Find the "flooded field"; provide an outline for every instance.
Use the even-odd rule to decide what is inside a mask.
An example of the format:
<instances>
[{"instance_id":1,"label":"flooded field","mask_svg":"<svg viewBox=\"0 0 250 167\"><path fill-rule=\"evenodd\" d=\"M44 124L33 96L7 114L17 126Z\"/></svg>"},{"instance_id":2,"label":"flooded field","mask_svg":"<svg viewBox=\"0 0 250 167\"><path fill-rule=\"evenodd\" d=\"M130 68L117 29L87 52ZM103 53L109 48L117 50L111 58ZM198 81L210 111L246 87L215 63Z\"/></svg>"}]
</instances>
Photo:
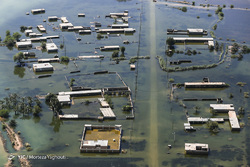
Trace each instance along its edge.
<instances>
[{"instance_id":1,"label":"flooded field","mask_svg":"<svg viewBox=\"0 0 250 167\"><path fill-rule=\"evenodd\" d=\"M20 131L23 142L31 144L32 150L27 152L25 148L18 152L13 149L5 131L1 128L1 132L6 141L7 154L1 146L0 167L7 162L7 156L11 153L15 154L14 165L19 166L18 156L46 155L64 156L68 159L29 159L33 166L70 166L74 165L99 166L191 166L244 166L250 165L249 118L250 111L249 98L245 97L249 90L250 79L249 74L250 54L243 54L242 59L233 58L227 48L234 43L250 47L250 11L245 8L250 8L250 0L208 1L195 0L195 5L182 3L162 0L155 2L151 0L89 0L83 1L77 0L69 2L65 0L21 1L3 1L0 13L4 17L0 22L0 35L3 43L7 31L21 33L21 39L29 38L20 31L20 26L32 26L34 32L40 33L35 26L42 24L47 30L42 36L59 35L59 39L47 40L55 43L58 48L58 53L48 53L35 48L41 46L41 42L33 42L32 50L19 50L15 47L11 48L0 46L0 99L16 92L19 96L43 96L49 93L57 94L63 92L71 91L69 85L71 78L75 80L73 85L87 88L98 89L109 87L123 87L124 85L116 74L101 74L95 75L94 72L101 71L117 72L130 89L134 106L135 119L125 119L132 113L121 109L130 103L126 95L114 93L110 95L113 105L113 109L116 119L112 120L60 120L52 111L42 98L41 100L42 111L38 118L31 114L25 115L15 115L14 111L10 112L10 116L6 121L15 119L17 123L15 131ZM121 153L80 153L80 142L84 124L101 125L122 125ZM212 117L229 119L227 114L214 114L208 106L218 101L185 101L184 98L209 99L223 98L223 104L233 104L241 126L240 131L232 131L228 120L218 124L219 132L215 133L210 131L207 124L191 124L197 130L193 132L186 132L183 125L187 120L187 116L208 118ZM218 51L209 49L207 44L187 43L180 43L171 50L172 54L167 54L168 45L165 44L168 37L176 37L176 35L167 35L167 29L185 30L189 28L194 28L207 30L208 34L200 37L212 38L210 32L213 31L215 36L214 41L224 45ZM28 62L23 66L19 67L13 60L13 56L20 51L25 51L35 52L37 58L41 59L66 56L72 59L67 63L52 63L54 72L33 72L32 66L35 62ZM85 116L101 116L99 100L100 96L73 97L73 105L62 107L62 114L81 114ZM132 34L104 34L98 38L97 28L109 28L113 24L124 24L120 18L104 17L111 13L123 12L127 9L129 17L128 21L129 27L137 30ZM182 86L172 89L172 82L181 86L185 82L201 82L204 77L208 77L211 82L225 82L230 86L222 89L187 89ZM90 27L92 33L82 35L73 31L62 31L59 26L61 19L51 23L47 20L49 16L66 17L69 22L76 26ZM209 145L210 151L208 155L185 155L185 143L205 143ZM100 51L100 47L113 45L125 46L124 60L112 59L113 51ZM222 10L225 15L221 21L215 13L216 5L225 6ZM149 56L150 59L135 59L135 70L130 69L130 59L138 56ZM164 60L166 69L175 69L175 72L167 72L161 69L156 55ZM213 68L209 68L178 71L178 69L209 65L216 64ZM78 56L89 56L91 55L104 55L102 59L78 59ZM33 15L30 10L44 8L46 13ZM192 62L174 65L169 62L188 59ZM102 27L95 27L94 22L100 22ZM38 76L50 74L50 77L38 78ZM85 13L85 17L78 17L78 13ZM244 107L244 114L239 112L240 107ZM245 86L239 86L238 82L245 82ZM186 7L187 11L183 12L181 7ZM177 37L189 37L184 34ZM216 31L212 28L217 23ZM86 106L86 100L91 102ZM189 49L192 53L186 54ZM121 50L118 56L122 57Z\"/></svg>"}]
</instances>

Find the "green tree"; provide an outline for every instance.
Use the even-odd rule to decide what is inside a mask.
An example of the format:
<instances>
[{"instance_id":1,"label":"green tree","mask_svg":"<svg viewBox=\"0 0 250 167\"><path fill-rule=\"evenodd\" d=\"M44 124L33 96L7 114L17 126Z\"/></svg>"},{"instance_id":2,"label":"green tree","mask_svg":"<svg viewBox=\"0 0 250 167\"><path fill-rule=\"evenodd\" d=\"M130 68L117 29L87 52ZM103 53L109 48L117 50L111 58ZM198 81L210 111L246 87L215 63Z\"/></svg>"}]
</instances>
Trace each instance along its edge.
<instances>
[{"instance_id":1,"label":"green tree","mask_svg":"<svg viewBox=\"0 0 250 167\"><path fill-rule=\"evenodd\" d=\"M223 7L222 9L219 5L217 9L215 12L217 14L219 14L219 12L222 12Z\"/></svg>"},{"instance_id":2,"label":"green tree","mask_svg":"<svg viewBox=\"0 0 250 167\"><path fill-rule=\"evenodd\" d=\"M9 126L10 126L14 128L18 125L17 124L16 121L13 119L9 122Z\"/></svg>"},{"instance_id":3,"label":"green tree","mask_svg":"<svg viewBox=\"0 0 250 167\"><path fill-rule=\"evenodd\" d=\"M230 5L231 10L233 7L234 9L234 5Z\"/></svg>"},{"instance_id":4,"label":"green tree","mask_svg":"<svg viewBox=\"0 0 250 167\"><path fill-rule=\"evenodd\" d=\"M19 40L19 39L21 36L22 35L17 32L16 32L12 35L15 40Z\"/></svg>"},{"instance_id":5,"label":"green tree","mask_svg":"<svg viewBox=\"0 0 250 167\"><path fill-rule=\"evenodd\" d=\"M218 122L213 121L209 120L207 123L208 126L211 131L214 131L218 129Z\"/></svg>"},{"instance_id":6,"label":"green tree","mask_svg":"<svg viewBox=\"0 0 250 167\"><path fill-rule=\"evenodd\" d=\"M118 57L119 55L119 51L114 51L112 54L112 58Z\"/></svg>"},{"instance_id":7,"label":"green tree","mask_svg":"<svg viewBox=\"0 0 250 167\"><path fill-rule=\"evenodd\" d=\"M16 54L16 56L15 54L13 58L14 62L16 62L20 63L23 58L24 60L24 56L23 52L20 52Z\"/></svg>"},{"instance_id":8,"label":"green tree","mask_svg":"<svg viewBox=\"0 0 250 167\"><path fill-rule=\"evenodd\" d=\"M167 44L171 47L175 44L175 40L171 37L169 37L166 41Z\"/></svg>"},{"instance_id":9,"label":"green tree","mask_svg":"<svg viewBox=\"0 0 250 167\"><path fill-rule=\"evenodd\" d=\"M0 117L7 118L9 117L9 110L5 109L1 109L0 112Z\"/></svg>"},{"instance_id":10,"label":"green tree","mask_svg":"<svg viewBox=\"0 0 250 167\"><path fill-rule=\"evenodd\" d=\"M74 85L75 79L73 78L71 78L70 83L70 87Z\"/></svg>"},{"instance_id":11,"label":"green tree","mask_svg":"<svg viewBox=\"0 0 250 167\"><path fill-rule=\"evenodd\" d=\"M70 61L69 57L65 56L61 56L60 58L61 62L69 63L68 62Z\"/></svg>"},{"instance_id":12,"label":"green tree","mask_svg":"<svg viewBox=\"0 0 250 167\"><path fill-rule=\"evenodd\" d=\"M217 51L219 50L219 45L217 41L215 41L214 49Z\"/></svg>"},{"instance_id":13,"label":"green tree","mask_svg":"<svg viewBox=\"0 0 250 167\"><path fill-rule=\"evenodd\" d=\"M46 95L45 99L46 103L50 106L53 112L56 112L61 113L61 109L62 107L59 101L58 100L57 96L55 94L49 93L50 94Z\"/></svg>"},{"instance_id":14,"label":"green tree","mask_svg":"<svg viewBox=\"0 0 250 167\"><path fill-rule=\"evenodd\" d=\"M180 9L184 12L187 12L187 8L186 7L182 7L182 9Z\"/></svg>"},{"instance_id":15,"label":"green tree","mask_svg":"<svg viewBox=\"0 0 250 167\"><path fill-rule=\"evenodd\" d=\"M42 110L40 106L36 105L35 105L33 109L33 115L37 117L38 115L39 117L39 115Z\"/></svg>"},{"instance_id":16,"label":"green tree","mask_svg":"<svg viewBox=\"0 0 250 167\"><path fill-rule=\"evenodd\" d=\"M125 51L125 47L123 46L120 48L122 53L123 55Z\"/></svg>"},{"instance_id":17,"label":"green tree","mask_svg":"<svg viewBox=\"0 0 250 167\"><path fill-rule=\"evenodd\" d=\"M9 36L11 36L10 31L8 29L6 32L6 37Z\"/></svg>"},{"instance_id":18,"label":"green tree","mask_svg":"<svg viewBox=\"0 0 250 167\"><path fill-rule=\"evenodd\" d=\"M15 39L9 35L10 36L6 36L3 42L4 42L7 47L13 47L15 43Z\"/></svg>"},{"instance_id":19,"label":"green tree","mask_svg":"<svg viewBox=\"0 0 250 167\"><path fill-rule=\"evenodd\" d=\"M41 45L42 49L46 49L46 42L42 42Z\"/></svg>"},{"instance_id":20,"label":"green tree","mask_svg":"<svg viewBox=\"0 0 250 167\"><path fill-rule=\"evenodd\" d=\"M20 32L23 32L28 29L27 27L22 25L21 27L20 25Z\"/></svg>"}]
</instances>

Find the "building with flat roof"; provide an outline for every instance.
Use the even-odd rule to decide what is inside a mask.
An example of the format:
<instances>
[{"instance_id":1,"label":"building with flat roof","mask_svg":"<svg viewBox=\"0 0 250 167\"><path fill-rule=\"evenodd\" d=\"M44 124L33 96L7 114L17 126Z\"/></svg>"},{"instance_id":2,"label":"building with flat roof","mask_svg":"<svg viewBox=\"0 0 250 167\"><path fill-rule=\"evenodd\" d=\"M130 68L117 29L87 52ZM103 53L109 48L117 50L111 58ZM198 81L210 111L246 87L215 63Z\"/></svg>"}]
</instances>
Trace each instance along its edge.
<instances>
[{"instance_id":1,"label":"building with flat roof","mask_svg":"<svg viewBox=\"0 0 250 167\"><path fill-rule=\"evenodd\" d=\"M185 143L185 150L186 154L207 154L209 153L209 149L208 144L196 143Z\"/></svg>"},{"instance_id":2,"label":"building with flat roof","mask_svg":"<svg viewBox=\"0 0 250 167\"><path fill-rule=\"evenodd\" d=\"M113 24L112 23L111 28L129 28L129 24Z\"/></svg>"},{"instance_id":3,"label":"building with flat roof","mask_svg":"<svg viewBox=\"0 0 250 167\"><path fill-rule=\"evenodd\" d=\"M69 105L71 101L70 99L70 95L58 95L57 97L59 102L64 105L67 104L65 105Z\"/></svg>"},{"instance_id":4,"label":"building with flat roof","mask_svg":"<svg viewBox=\"0 0 250 167\"><path fill-rule=\"evenodd\" d=\"M100 153L104 152L113 153L119 153L121 148L122 125L109 126L111 125L97 125L85 124L81 141L80 148L80 152L87 153Z\"/></svg>"},{"instance_id":5,"label":"building with flat roof","mask_svg":"<svg viewBox=\"0 0 250 167\"><path fill-rule=\"evenodd\" d=\"M32 9L31 12L32 14L36 14L45 13L45 9L43 8L41 9Z\"/></svg>"},{"instance_id":6,"label":"building with flat roof","mask_svg":"<svg viewBox=\"0 0 250 167\"><path fill-rule=\"evenodd\" d=\"M49 63L41 63L37 64L33 64L33 70L36 72L53 71L54 70L52 65Z\"/></svg>"},{"instance_id":7,"label":"building with flat roof","mask_svg":"<svg viewBox=\"0 0 250 167\"><path fill-rule=\"evenodd\" d=\"M114 113L110 107L106 108L100 108L101 113L102 111L103 117L103 118L108 119L116 119L116 117Z\"/></svg>"},{"instance_id":8,"label":"building with flat roof","mask_svg":"<svg viewBox=\"0 0 250 167\"><path fill-rule=\"evenodd\" d=\"M48 19L48 21L57 21L58 19L58 17L56 16L49 16Z\"/></svg>"},{"instance_id":9,"label":"building with flat roof","mask_svg":"<svg viewBox=\"0 0 250 167\"><path fill-rule=\"evenodd\" d=\"M222 112L223 114L223 112L227 113L228 111L233 110L234 112L234 108L233 104L210 104L210 108L216 111L217 112Z\"/></svg>"},{"instance_id":10,"label":"building with flat roof","mask_svg":"<svg viewBox=\"0 0 250 167\"><path fill-rule=\"evenodd\" d=\"M116 45L112 46L106 46L100 47L100 50L103 51L118 50L120 49L120 46L119 45Z\"/></svg>"},{"instance_id":11,"label":"building with flat roof","mask_svg":"<svg viewBox=\"0 0 250 167\"><path fill-rule=\"evenodd\" d=\"M224 82L185 82L184 84L185 88L221 88L229 86Z\"/></svg>"},{"instance_id":12,"label":"building with flat roof","mask_svg":"<svg viewBox=\"0 0 250 167\"><path fill-rule=\"evenodd\" d=\"M234 132L234 130L239 131L240 129L240 127L237 116L235 111L229 111L228 113L229 117L229 121L231 126L231 128Z\"/></svg>"},{"instance_id":13,"label":"building with flat roof","mask_svg":"<svg viewBox=\"0 0 250 167\"><path fill-rule=\"evenodd\" d=\"M58 50L58 49L55 43L46 43L46 50L49 52L57 52Z\"/></svg>"},{"instance_id":14,"label":"building with flat roof","mask_svg":"<svg viewBox=\"0 0 250 167\"><path fill-rule=\"evenodd\" d=\"M38 30L41 32L46 32L46 30L43 25L37 25Z\"/></svg>"},{"instance_id":15,"label":"building with flat roof","mask_svg":"<svg viewBox=\"0 0 250 167\"><path fill-rule=\"evenodd\" d=\"M32 47L32 45L31 41L23 41L21 42L16 42L16 47L19 49Z\"/></svg>"},{"instance_id":16,"label":"building with flat roof","mask_svg":"<svg viewBox=\"0 0 250 167\"><path fill-rule=\"evenodd\" d=\"M73 24L68 22L64 22L66 23L60 23L59 25L61 29L68 29L69 27L73 27Z\"/></svg>"}]
</instances>

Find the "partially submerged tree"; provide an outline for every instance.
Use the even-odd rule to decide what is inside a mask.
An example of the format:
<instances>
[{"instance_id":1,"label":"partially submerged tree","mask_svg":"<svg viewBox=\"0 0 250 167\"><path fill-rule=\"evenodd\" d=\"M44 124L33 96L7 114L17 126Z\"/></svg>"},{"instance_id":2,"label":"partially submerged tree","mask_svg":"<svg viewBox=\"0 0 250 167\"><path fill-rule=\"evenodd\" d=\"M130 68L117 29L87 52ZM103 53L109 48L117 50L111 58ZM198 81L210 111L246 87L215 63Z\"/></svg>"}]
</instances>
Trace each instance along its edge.
<instances>
[{"instance_id":1,"label":"partially submerged tree","mask_svg":"<svg viewBox=\"0 0 250 167\"><path fill-rule=\"evenodd\" d=\"M114 51L112 54L112 58L118 57L119 55L119 51Z\"/></svg>"},{"instance_id":2,"label":"partially submerged tree","mask_svg":"<svg viewBox=\"0 0 250 167\"><path fill-rule=\"evenodd\" d=\"M20 52L16 54L16 56L15 54L13 58L14 62L20 63L23 58L24 60L24 56L23 52Z\"/></svg>"},{"instance_id":3,"label":"partially submerged tree","mask_svg":"<svg viewBox=\"0 0 250 167\"><path fill-rule=\"evenodd\" d=\"M168 48L172 48L175 43L175 40L171 37L170 37L166 40L166 44L170 47Z\"/></svg>"},{"instance_id":4,"label":"partially submerged tree","mask_svg":"<svg viewBox=\"0 0 250 167\"><path fill-rule=\"evenodd\" d=\"M214 132L218 130L218 122L209 120L207 123L208 126L210 131L214 131Z\"/></svg>"},{"instance_id":5,"label":"partially submerged tree","mask_svg":"<svg viewBox=\"0 0 250 167\"><path fill-rule=\"evenodd\" d=\"M18 41L21 36L22 35L17 32L16 32L12 35L14 39Z\"/></svg>"}]
</instances>

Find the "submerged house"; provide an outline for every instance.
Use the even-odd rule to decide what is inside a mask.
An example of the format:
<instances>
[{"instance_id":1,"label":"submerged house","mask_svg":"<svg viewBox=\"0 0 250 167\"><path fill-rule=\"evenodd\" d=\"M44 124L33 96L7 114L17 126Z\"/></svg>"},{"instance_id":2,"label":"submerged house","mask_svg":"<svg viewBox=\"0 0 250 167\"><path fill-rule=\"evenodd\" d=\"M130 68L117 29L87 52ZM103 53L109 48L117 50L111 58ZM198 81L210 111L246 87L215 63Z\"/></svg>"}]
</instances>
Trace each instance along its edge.
<instances>
[{"instance_id":1,"label":"submerged house","mask_svg":"<svg viewBox=\"0 0 250 167\"><path fill-rule=\"evenodd\" d=\"M49 63L41 63L37 64L33 64L33 70L36 72L53 71L54 70L52 65Z\"/></svg>"},{"instance_id":2,"label":"submerged house","mask_svg":"<svg viewBox=\"0 0 250 167\"><path fill-rule=\"evenodd\" d=\"M49 16L48 19L48 21L57 21L58 19L58 17L56 16Z\"/></svg>"},{"instance_id":3,"label":"submerged house","mask_svg":"<svg viewBox=\"0 0 250 167\"><path fill-rule=\"evenodd\" d=\"M32 42L30 41L22 41L20 42L16 42L16 47L19 49L25 49L31 47L32 47Z\"/></svg>"},{"instance_id":4,"label":"submerged house","mask_svg":"<svg viewBox=\"0 0 250 167\"><path fill-rule=\"evenodd\" d=\"M119 50L120 48L120 46L119 45L115 45L113 46L104 46L100 47L100 50L103 51L109 51L112 50L110 51L115 50Z\"/></svg>"},{"instance_id":5,"label":"submerged house","mask_svg":"<svg viewBox=\"0 0 250 167\"><path fill-rule=\"evenodd\" d=\"M71 95L59 95L57 96L59 103L61 103L63 105L69 105L71 103L70 96Z\"/></svg>"},{"instance_id":6,"label":"submerged house","mask_svg":"<svg viewBox=\"0 0 250 167\"><path fill-rule=\"evenodd\" d=\"M186 154L207 154L209 153L209 149L208 144L194 143L185 143L185 150Z\"/></svg>"},{"instance_id":7,"label":"submerged house","mask_svg":"<svg viewBox=\"0 0 250 167\"><path fill-rule=\"evenodd\" d=\"M45 9L43 8L41 9L32 9L31 12L33 14L38 14L45 13Z\"/></svg>"},{"instance_id":8,"label":"submerged house","mask_svg":"<svg viewBox=\"0 0 250 167\"><path fill-rule=\"evenodd\" d=\"M85 153L101 153L105 152L110 153L119 153L121 148L122 125L109 126L111 125L97 125L85 124L81 141L80 148L80 152Z\"/></svg>"},{"instance_id":9,"label":"submerged house","mask_svg":"<svg viewBox=\"0 0 250 167\"><path fill-rule=\"evenodd\" d=\"M60 23L59 25L61 29L68 29L69 27L73 27L73 24L68 22L64 22L66 23Z\"/></svg>"},{"instance_id":10,"label":"submerged house","mask_svg":"<svg viewBox=\"0 0 250 167\"><path fill-rule=\"evenodd\" d=\"M46 43L46 50L49 52L57 52L58 50L58 49L55 43Z\"/></svg>"}]
</instances>

